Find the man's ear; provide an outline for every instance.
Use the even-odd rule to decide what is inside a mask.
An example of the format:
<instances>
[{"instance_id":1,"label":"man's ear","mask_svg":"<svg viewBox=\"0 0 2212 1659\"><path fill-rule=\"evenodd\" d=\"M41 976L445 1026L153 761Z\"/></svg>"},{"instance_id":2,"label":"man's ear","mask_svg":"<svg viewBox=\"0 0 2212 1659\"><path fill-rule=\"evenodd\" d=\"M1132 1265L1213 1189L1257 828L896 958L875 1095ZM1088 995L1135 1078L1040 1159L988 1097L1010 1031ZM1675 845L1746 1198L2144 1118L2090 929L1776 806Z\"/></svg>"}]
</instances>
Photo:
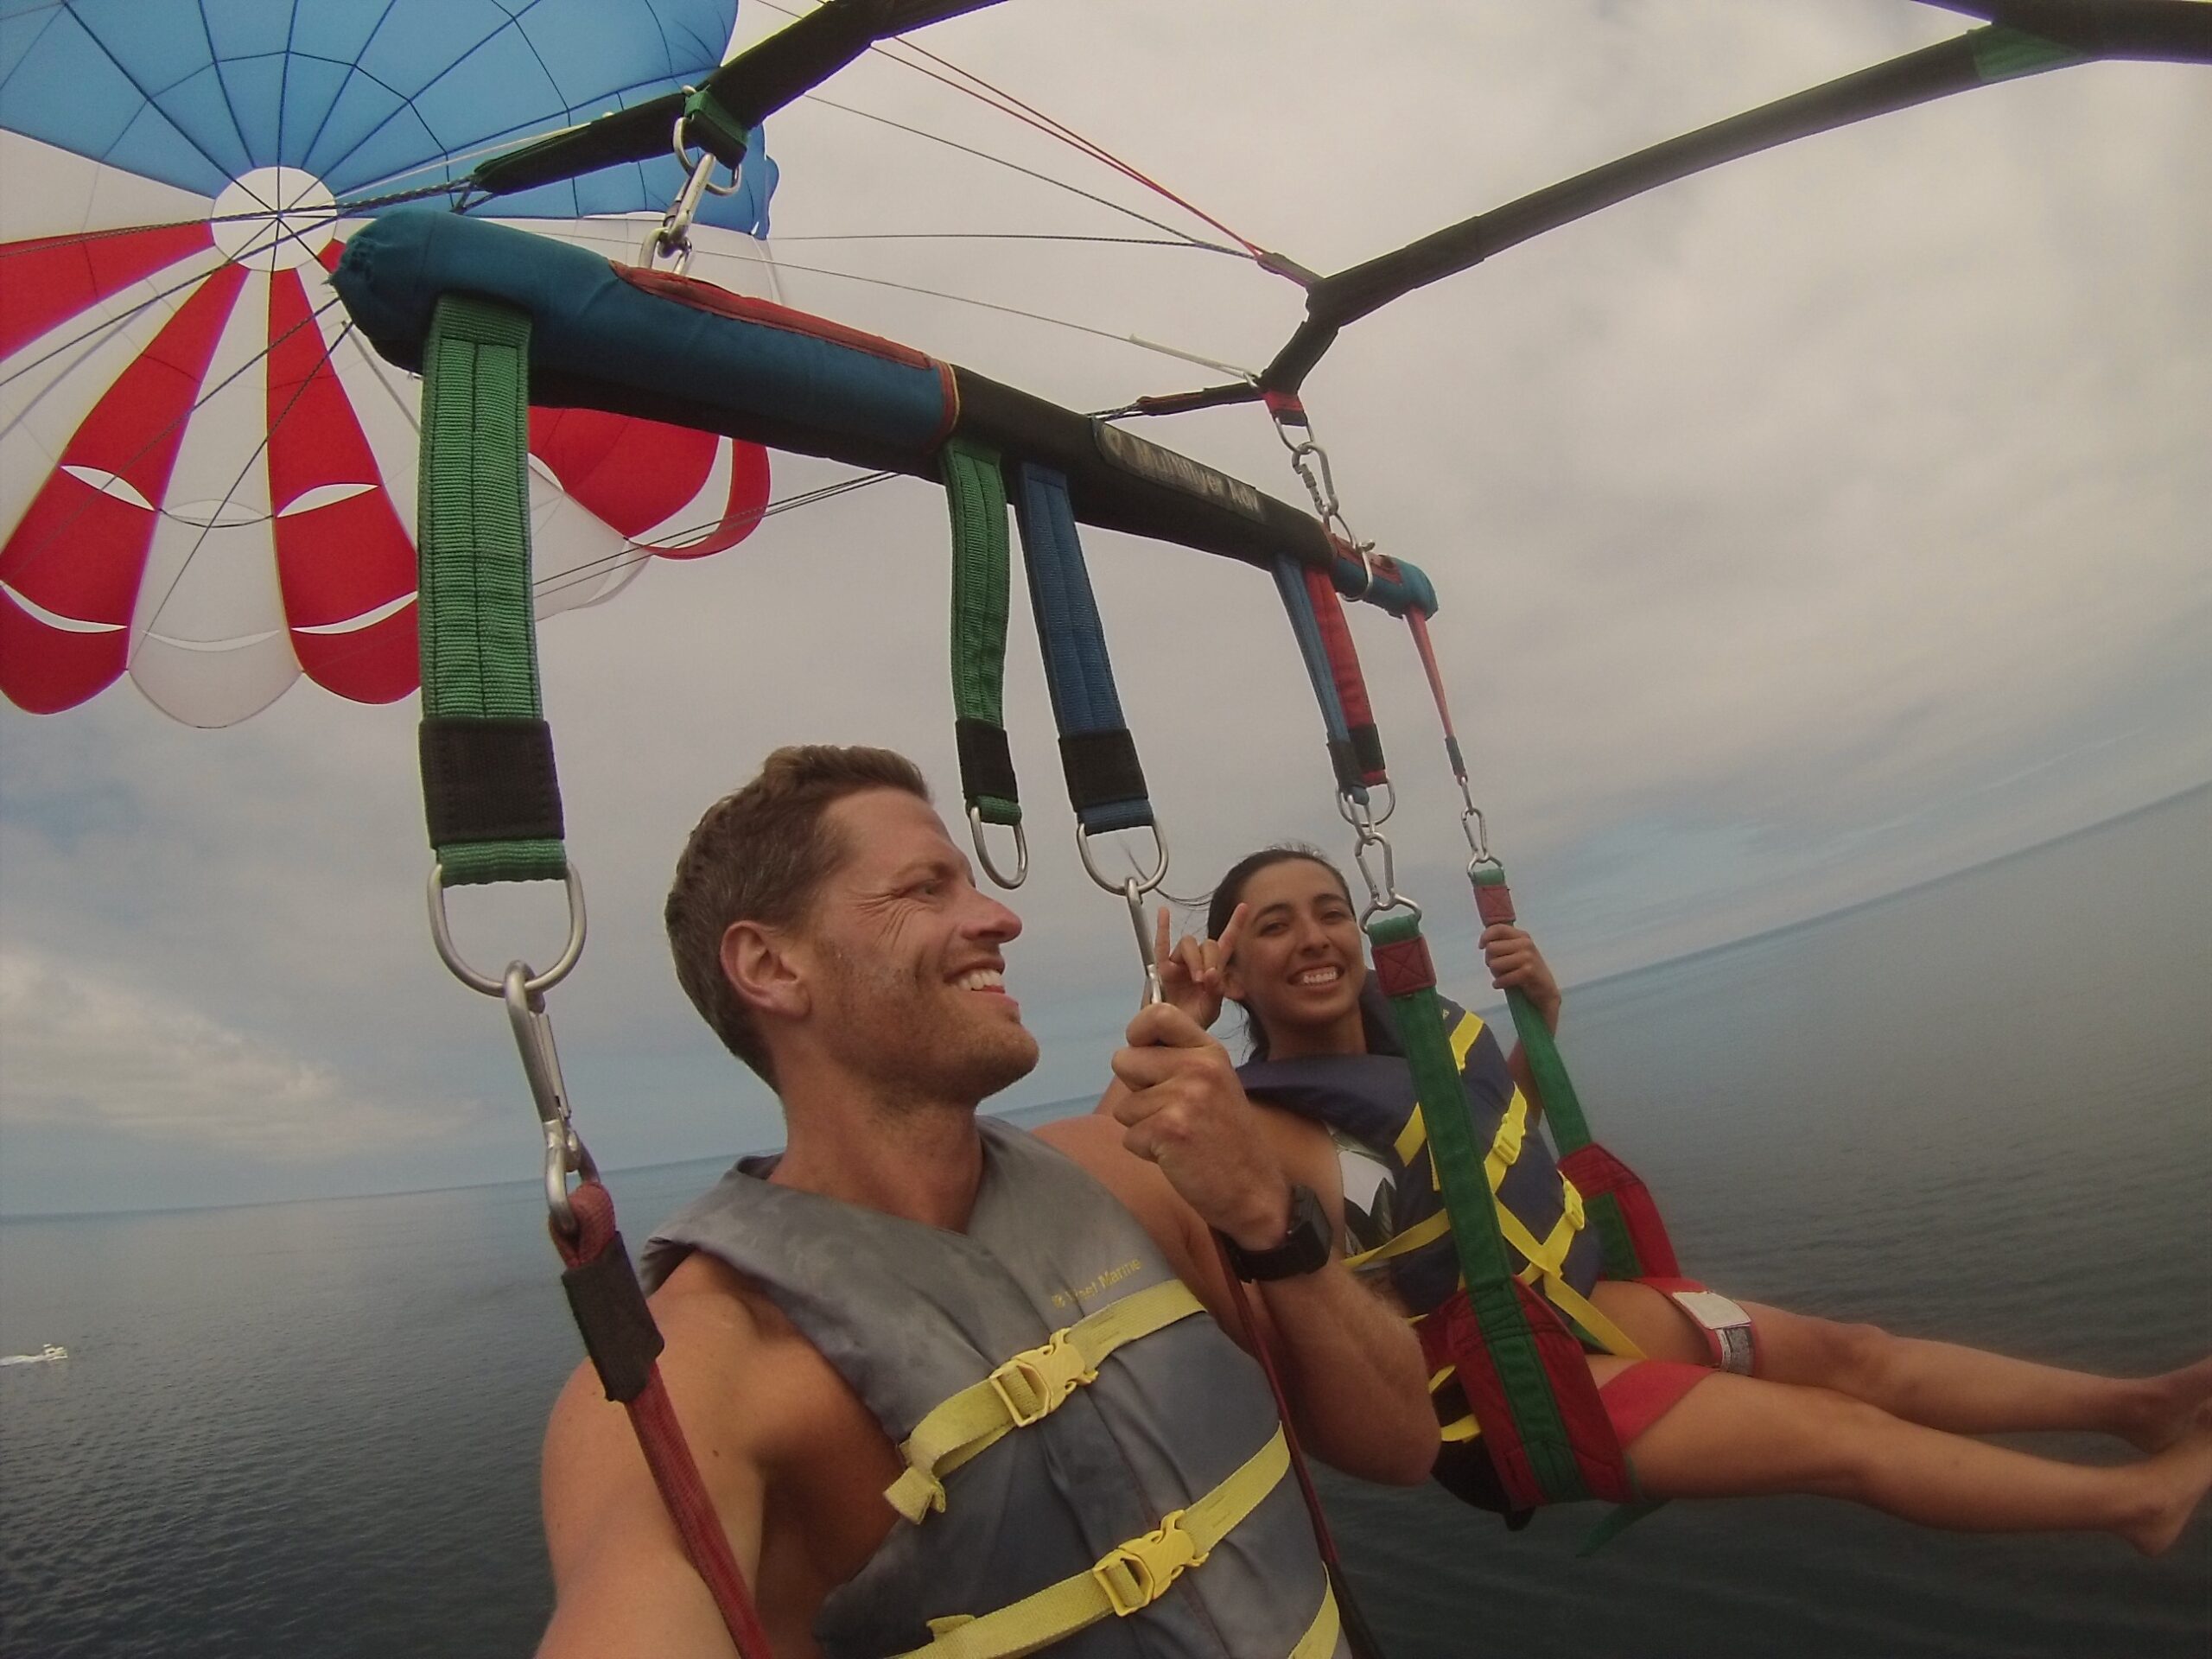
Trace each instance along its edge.
<instances>
[{"instance_id":1,"label":"man's ear","mask_svg":"<svg viewBox=\"0 0 2212 1659\"><path fill-rule=\"evenodd\" d=\"M759 1014L797 1019L810 1012L811 995L795 940L790 934L749 919L732 923L721 938L719 957L721 971L740 1001Z\"/></svg>"}]
</instances>

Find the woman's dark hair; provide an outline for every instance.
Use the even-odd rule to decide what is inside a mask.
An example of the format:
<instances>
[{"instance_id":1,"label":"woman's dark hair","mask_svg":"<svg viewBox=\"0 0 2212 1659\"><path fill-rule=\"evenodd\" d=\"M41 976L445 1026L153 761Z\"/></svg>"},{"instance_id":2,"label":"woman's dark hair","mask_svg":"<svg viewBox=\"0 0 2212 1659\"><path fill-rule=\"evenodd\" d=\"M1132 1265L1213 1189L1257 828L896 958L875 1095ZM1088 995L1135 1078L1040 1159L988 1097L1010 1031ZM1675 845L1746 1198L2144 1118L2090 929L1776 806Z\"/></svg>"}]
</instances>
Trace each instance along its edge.
<instances>
[{"instance_id":1,"label":"woman's dark hair","mask_svg":"<svg viewBox=\"0 0 2212 1659\"><path fill-rule=\"evenodd\" d=\"M1236 862L1219 880L1209 901L1206 920L1207 938L1218 938L1255 874L1265 869L1287 861L1302 861L1319 866L1330 874L1349 906L1354 901L1343 873L1319 849L1300 842L1283 842L1255 851ZM1367 1044L1370 1053L1399 1052L1395 1033L1370 975L1362 989L1361 1005ZM1244 1016L1249 1061L1264 1061L1269 1058L1269 1042L1264 1027L1245 1003L1237 1003Z\"/></svg>"}]
</instances>

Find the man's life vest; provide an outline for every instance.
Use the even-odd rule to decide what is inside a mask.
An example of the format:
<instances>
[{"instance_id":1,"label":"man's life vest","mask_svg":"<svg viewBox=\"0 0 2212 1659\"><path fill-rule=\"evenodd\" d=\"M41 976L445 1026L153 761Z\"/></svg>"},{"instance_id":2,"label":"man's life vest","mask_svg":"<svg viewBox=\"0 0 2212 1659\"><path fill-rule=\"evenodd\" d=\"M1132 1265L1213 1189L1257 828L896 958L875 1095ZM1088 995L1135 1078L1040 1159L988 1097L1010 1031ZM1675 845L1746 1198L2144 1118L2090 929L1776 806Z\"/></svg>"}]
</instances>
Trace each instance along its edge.
<instances>
[{"instance_id":1,"label":"man's life vest","mask_svg":"<svg viewBox=\"0 0 2212 1659\"><path fill-rule=\"evenodd\" d=\"M658 1231L642 1253L642 1277L655 1287L693 1250L706 1250L760 1288L841 1374L906 1459L908 1470L884 1495L899 1517L872 1559L824 1601L813 1630L824 1653L838 1659L989 1659L1047 1649L1058 1659L1349 1659L1333 1601L1263 1374L1199 1306L1128 1210L1074 1163L1022 1131L982 1117L983 1172L966 1231L955 1233L766 1181L773 1158L748 1159Z\"/></svg>"}]
</instances>

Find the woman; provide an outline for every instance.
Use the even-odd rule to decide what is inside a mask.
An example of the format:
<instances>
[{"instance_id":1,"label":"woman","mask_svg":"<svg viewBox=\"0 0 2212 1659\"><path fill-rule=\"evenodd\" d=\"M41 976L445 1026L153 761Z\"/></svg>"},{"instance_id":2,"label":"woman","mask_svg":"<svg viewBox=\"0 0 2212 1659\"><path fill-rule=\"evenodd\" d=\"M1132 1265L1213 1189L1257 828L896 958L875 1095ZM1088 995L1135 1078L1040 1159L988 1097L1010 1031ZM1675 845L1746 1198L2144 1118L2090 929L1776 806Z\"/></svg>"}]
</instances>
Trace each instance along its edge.
<instances>
[{"instance_id":1,"label":"woman","mask_svg":"<svg viewBox=\"0 0 2212 1659\"><path fill-rule=\"evenodd\" d=\"M1927 1526L1971 1531L2107 1530L2152 1556L2169 1548L2212 1481L2212 1360L2157 1377L2129 1381L2088 1376L1973 1350L1743 1303L1756 1344L1751 1376L1719 1371L1708 1332L1659 1289L1599 1277L1595 1243L1584 1234L1568 1254L1561 1275L1649 1357L1704 1368L1655 1420L1624 1434L1641 1490L1653 1499L1802 1492L1846 1497ZM1285 846L1251 855L1230 870L1213 896L1205 939L1185 938L1160 962L1166 995L1201 1025L1211 1025L1225 996L1249 1018L1253 1056L1239 1071L1254 1101L1324 1125L1339 1141L1344 1201L1350 1255L1412 1224L1432 1185L1417 1158L1418 1181L1393 1148L1389 1123L1404 1123L1414 1095L1388 1003L1369 988L1363 936L1344 877L1315 851ZM1530 1121L1522 1151L1499 1191L1503 1204L1541 1239L1561 1211L1558 1173L1533 1124L1541 1106L1517 1052L1507 1061L1491 1033L1460 1026L1469 1105L1479 1145L1489 1146L1518 1088ZM2125 1465L2088 1467L2042 1459L1970 1437L2043 1428L2109 1432L2151 1455ZM1449 1236L1376 1266L1376 1286L1409 1313L1427 1313L1451 1294L1458 1276ZM1495 925L1480 940L1497 986L1521 989L1555 1029L1562 997L1527 934ZM1503 1507L1479 1438L1443 1446L1436 1476L1467 1502ZM1593 1352L1587 1361L1600 1388L1635 1362ZM1464 1408L1439 1400L1447 1419Z\"/></svg>"}]
</instances>

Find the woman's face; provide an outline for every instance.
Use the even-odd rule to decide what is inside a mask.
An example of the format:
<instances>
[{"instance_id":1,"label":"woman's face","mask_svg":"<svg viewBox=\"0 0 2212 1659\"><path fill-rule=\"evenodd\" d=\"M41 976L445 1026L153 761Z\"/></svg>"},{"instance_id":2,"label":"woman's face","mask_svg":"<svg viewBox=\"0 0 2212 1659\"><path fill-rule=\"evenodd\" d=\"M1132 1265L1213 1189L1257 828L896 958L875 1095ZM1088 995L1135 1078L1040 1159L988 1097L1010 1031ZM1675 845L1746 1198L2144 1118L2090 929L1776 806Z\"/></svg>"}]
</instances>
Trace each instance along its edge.
<instances>
[{"instance_id":1,"label":"woman's face","mask_svg":"<svg viewBox=\"0 0 2212 1659\"><path fill-rule=\"evenodd\" d=\"M1345 1027L1358 1032L1358 1000L1365 972L1363 937L1354 911L1332 870L1305 858L1292 858L1265 867L1249 879L1242 896L1248 912L1240 943L1224 975L1224 989L1249 1009L1274 1044L1281 1047L1286 1034Z\"/></svg>"}]
</instances>

